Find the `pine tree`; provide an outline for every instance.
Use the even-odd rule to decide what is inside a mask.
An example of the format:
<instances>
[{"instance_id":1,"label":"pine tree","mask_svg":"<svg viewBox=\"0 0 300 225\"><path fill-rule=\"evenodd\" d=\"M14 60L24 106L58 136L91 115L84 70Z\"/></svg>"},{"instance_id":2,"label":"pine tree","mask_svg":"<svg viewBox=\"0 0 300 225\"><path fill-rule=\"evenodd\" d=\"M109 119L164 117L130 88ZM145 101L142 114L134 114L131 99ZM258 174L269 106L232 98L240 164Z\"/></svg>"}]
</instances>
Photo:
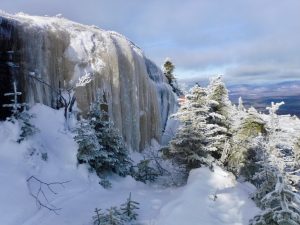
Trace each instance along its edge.
<instances>
[{"instance_id":1,"label":"pine tree","mask_svg":"<svg viewBox=\"0 0 300 225\"><path fill-rule=\"evenodd\" d=\"M99 143L102 147L102 156L97 159L96 171L100 172L103 171L110 171L122 176L128 175L129 171L129 167L132 165L131 160L129 157L129 153L124 142L122 137L114 126L113 122L110 121L107 112L101 111L98 103L94 104L90 115L91 119L91 124L95 130L95 134Z\"/></svg>"},{"instance_id":2,"label":"pine tree","mask_svg":"<svg viewBox=\"0 0 300 225\"><path fill-rule=\"evenodd\" d=\"M148 181L150 182L154 182L157 178L160 175L158 171L149 165L150 164L150 160L146 159L142 160L135 166L132 166L130 169L132 177L136 178L134 179L136 180L145 183Z\"/></svg>"},{"instance_id":3,"label":"pine tree","mask_svg":"<svg viewBox=\"0 0 300 225\"><path fill-rule=\"evenodd\" d=\"M209 157L206 145L207 145L207 139L205 135L206 127L207 108L206 105L206 91L203 87L196 86L191 89L190 94L186 95L186 100L178 112L173 116L180 120L181 124L180 128L175 136L170 142L168 156L174 159L176 163L186 166L187 172L193 168L197 168L204 164L209 165L211 164L211 158Z\"/></svg>"},{"instance_id":4,"label":"pine tree","mask_svg":"<svg viewBox=\"0 0 300 225\"><path fill-rule=\"evenodd\" d=\"M37 127L32 124L31 120L34 116L27 111L25 109L24 111L15 115L15 119L17 119L18 120L21 127L21 131L19 139L16 141L19 143L21 142L30 136L31 136L37 133L39 130Z\"/></svg>"},{"instance_id":5,"label":"pine tree","mask_svg":"<svg viewBox=\"0 0 300 225\"><path fill-rule=\"evenodd\" d=\"M229 131L231 122L231 116L232 106L228 96L228 91L225 85L222 81L221 76L211 79L210 83L207 89L207 104L209 108L209 112L207 120L208 126L207 125L208 130L207 132L209 143L208 147L209 151L214 152L213 156L217 159L220 159L224 150L224 146L229 144L228 140L231 135Z\"/></svg>"},{"instance_id":6,"label":"pine tree","mask_svg":"<svg viewBox=\"0 0 300 225\"><path fill-rule=\"evenodd\" d=\"M291 148L284 148L281 143L283 134L278 135L280 131L279 126L279 120L276 112L283 103L278 103L276 104L272 103L271 107L266 108L270 111L270 120L268 124L268 138L266 142L264 154L265 154L264 160L261 161L261 170L254 175L254 179L256 178L260 179L260 182L256 182L258 189L254 196L254 198L263 211L260 215L256 216L250 223L252 225L282 225L280 224L293 225L300 224L300 196L298 192L290 181L290 175L294 168L293 149ZM282 150L284 150L284 155L282 151Z\"/></svg>"},{"instance_id":7,"label":"pine tree","mask_svg":"<svg viewBox=\"0 0 300 225\"><path fill-rule=\"evenodd\" d=\"M112 207L109 209L107 209L108 213L105 217L105 219L103 225L123 225L124 223L124 221L122 221L122 217L121 213L117 207Z\"/></svg>"},{"instance_id":8,"label":"pine tree","mask_svg":"<svg viewBox=\"0 0 300 225\"><path fill-rule=\"evenodd\" d=\"M90 164L93 169L97 163L97 159L102 157L103 153L103 148L99 143L93 127L90 123L90 122L86 120L82 120L79 125L77 129L77 135L75 136L75 140L76 140L79 146L77 156L79 163L88 163Z\"/></svg>"},{"instance_id":9,"label":"pine tree","mask_svg":"<svg viewBox=\"0 0 300 225\"><path fill-rule=\"evenodd\" d=\"M139 206L139 203L131 199L131 192L127 200L124 204L121 205L121 211L125 217L126 216L128 219L128 221L136 220L138 215L136 212L137 209L139 209L138 204Z\"/></svg>"},{"instance_id":10,"label":"pine tree","mask_svg":"<svg viewBox=\"0 0 300 225\"><path fill-rule=\"evenodd\" d=\"M167 58L165 61L163 66L164 70L165 71L163 71L170 85L171 83L172 85L172 83L175 78L173 74L174 68L175 70L175 66L171 61L171 60Z\"/></svg>"},{"instance_id":11,"label":"pine tree","mask_svg":"<svg viewBox=\"0 0 300 225\"><path fill-rule=\"evenodd\" d=\"M167 78L168 82L172 88L173 92L178 96L182 96L183 94L182 90L180 90L179 86L175 77L173 73L175 68L175 66L171 61L169 58L167 58L164 63L163 67L163 71L166 78Z\"/></svg>"},{"instance_id":12,"label":"pine tree","mask_svg":"<svg viewBox=\"0 0 300 225\"><path fill-rule=\"evenodd\" d=\"M97 214L92 218L93 220L93 225L101 225L103 224L105 220L104 213L101 212L101 209L95 208L95 211L93 211Z\"/></svg>"},{"instance_id":13,"label":"pine tree","mask_svg":"<svg viewBox=\"0 0 300 225\"><path fill-rule=\"evenodd\" d=\"M237 175L242 175L247 180L251 179L254 174L253 174L256 170L256 160L260 160L260 152L265 144L264 139L267 133L266 129L266 125L265 121L261 117L261 116L254 108L250 108L247 112L241 111L237 112L243 116L235 116L239 120L236 125L232 130L231 147L227 157L224 163L230 171Z\"/></svg>"},{"instance_id":14,"label":"pine tree","mask_svg":"<svg viewBox=\"0 0 300 225\"><path fill-rule=\"evenodd\" d=\"M109 119L108 113L100 110L100 102L98 101L92 105L88 120L81 122L78 130L75 139L79 145L78 154L77 156L80 163L88 163L97 173L102 178L106 176L105 174L111 173L115 173L121 176L129 175L129 169L132 164L129 157L129 153L123 140L117 129L115 128L113 123Z\"/></svg>"}]
</instances>

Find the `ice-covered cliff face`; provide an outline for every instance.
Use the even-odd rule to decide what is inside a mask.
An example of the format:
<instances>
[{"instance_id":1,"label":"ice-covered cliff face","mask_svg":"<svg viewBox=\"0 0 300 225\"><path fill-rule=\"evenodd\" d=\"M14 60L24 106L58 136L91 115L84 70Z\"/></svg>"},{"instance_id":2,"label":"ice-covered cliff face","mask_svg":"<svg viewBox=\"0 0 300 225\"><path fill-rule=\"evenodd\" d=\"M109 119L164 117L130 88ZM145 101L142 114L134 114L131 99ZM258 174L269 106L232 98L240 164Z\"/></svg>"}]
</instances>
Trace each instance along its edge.
<instances>
[{"instance_id":1,"label":"ice-covered cliff face","mask_svg":"<svg viewBox=\"0 0 300 225\"><path fill-rule=\"evenodd\" d=\"M142 149L153 137L159 141L168 116L175 108L175 98L160 69L143 55L142 51L130 41L123 36L115 32L105 31L93 26L86 26L61 18L28 16L23 14L11 15L0 13L0 74L1 84L0 92L1 96L11 88L11 79L16 79L18 83L18 88L23 91L23 99L30 104L37 102L56 107L56 95L51 89L39 82L34 81L28 74L33 74L48 83L55 89L59 89L59 83L65 88L74 87L78 106L83 114L87 113L91 102L95 100L97 93L105 96L108 102L108 110L116 125L122 133L127 143L134 149ZM8 100L0 96L2 103ZM6 114L5 109L2 108L2 115Z\"/></svg>"}]
</instances>

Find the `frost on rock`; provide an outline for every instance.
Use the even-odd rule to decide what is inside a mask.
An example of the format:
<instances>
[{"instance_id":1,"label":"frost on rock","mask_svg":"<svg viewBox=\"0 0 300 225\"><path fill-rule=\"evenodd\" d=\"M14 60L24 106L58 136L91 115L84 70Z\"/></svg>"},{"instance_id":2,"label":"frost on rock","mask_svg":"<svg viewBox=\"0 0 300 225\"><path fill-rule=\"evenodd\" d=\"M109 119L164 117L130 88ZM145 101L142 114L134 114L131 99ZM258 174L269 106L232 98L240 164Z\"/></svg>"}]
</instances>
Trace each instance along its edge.
<instances>
[{"instance_id":1,"label":"frost on rock","mask_svg":"<svg viewBox=\"0 0 300 225\"><path fill-rule=\"evenodd\" d=\"M68 20L60 16L50 17L31 16L21 13L14 15L0 13L1 22L9 25L1 27L0 34L8 43L20 43L18 44L7 44L12 48L7 50L22 54L13 62L16 66L23 65L18 76L22 84L21 90L24 94L27 102L31 105L35 103L41 103L56 108L55 94L48 88L36 82L32 82L29 78L29 73L33 73L51 86L54 90L74 88L77 105L83 115L87 115L91 103L95 101L98 89L105 94L108 102L108 109L109 115L122 134L127 144L133 149L138 150L144 148L153 138L159 141L166 124L168 116L176 110L176 99L162 72L156 65L146 58L140 48L123 36L115 32L105 31L95 27L82 25Z\"/></svg>"}]
</instances>

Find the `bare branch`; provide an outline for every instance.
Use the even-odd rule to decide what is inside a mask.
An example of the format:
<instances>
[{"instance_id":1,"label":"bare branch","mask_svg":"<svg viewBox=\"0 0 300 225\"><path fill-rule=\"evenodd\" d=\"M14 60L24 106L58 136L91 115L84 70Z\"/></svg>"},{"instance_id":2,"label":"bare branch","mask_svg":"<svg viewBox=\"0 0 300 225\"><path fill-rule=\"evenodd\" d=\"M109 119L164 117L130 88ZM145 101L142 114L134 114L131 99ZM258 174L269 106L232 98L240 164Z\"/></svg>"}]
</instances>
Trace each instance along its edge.
<instances>
[{"instance_id":1,"label":"bare branch","mask_svg":"<svg viewBox=\"0 0 300 225\"><path fill-rule=\"evenodd\" d=\"M38 208L40 209L42 207L48 209L48 210L54 212L55 214L59 214L56 212L62 209L57 207L51 204L46 194L45 193L45 188L49 190L51 193L55 195L58 194L53 188L55 186L60 186L64 188L66 187L63 185L72 181L68 180L70 181L56 182L52 182L48 183L43 181L39 179L34 176L31 176L26 180L27 182L30 194L35 200ZM30 184L31 181L34 181L38 183L39 187L36 193L33 192L31 187Z\"/></svg>"}]
</instances>

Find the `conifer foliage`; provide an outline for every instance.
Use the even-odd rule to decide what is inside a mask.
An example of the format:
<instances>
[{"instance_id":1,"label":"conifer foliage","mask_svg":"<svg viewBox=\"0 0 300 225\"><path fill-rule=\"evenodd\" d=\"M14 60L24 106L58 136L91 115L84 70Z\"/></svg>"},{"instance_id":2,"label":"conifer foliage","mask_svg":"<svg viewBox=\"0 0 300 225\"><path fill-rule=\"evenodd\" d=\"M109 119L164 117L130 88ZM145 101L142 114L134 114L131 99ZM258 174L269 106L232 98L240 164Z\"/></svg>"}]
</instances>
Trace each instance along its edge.
<instances>
[{"instance_id":1,"label":"conifer foliage","mask_svg":"<svg viewBox=\"0 0 300 225\"><path fill-rule=\"evenodd\" d=\"M229 130L229 121L231 106L226 88L220 77L215 79L212 79L208 88L204 88L197 85L191 89L189 94L185 96L186 100L174 117L178 118L181 123L181 125L176 135L171 141L167 155L172 158L178 163L185 166L188 172L191 169L206 165L211 166L214 161L220 159L225 148L228 148Z\"/></svg>"},{"instance_id":2,"label":"conifer foliage","mask_svg":"<svg viewBox=\"0 0 300 225\"><path fill-rule=\"evenodd\" d=\"M167 58L164 63L163 68L164 74L168 81L168 82L172 88L173 92L178 96L182 96L183 94L182 90L180 90L179 86L178 88L178 84L176 79L173 73L175 68L175 66L169 58Z\"/></svg>"},{"instance_id":3,"label":"conifer foliage","mask_svg":"<svg viewBox=\"0 0 300 225\"><path fill-rule=\"evenodd\" d=\"M134 202L131 198L131 192L127 200L124 204L121 205L121 208L122 214L126 216L127 217L129 221L134 220L136 220L138 215L136 212L137 209L139 209L138 204L139 206L139 203L135 201Z\"/></svg>"},{"instance_id":4,"label":"conifer foliage","mask_svg":"<svg viewBox=\"0 0 300 225\"><path fill-rule=\"evenodd\" d=\"M228 97L228 92L220 76L211 80L207 88L203 88L197 85L190 90L179 110L174 116L182 123L175 136L170 142L168 149L164 151L166 155L180 165L184 165L188 173L190 169L199 167L203 165L210 166L214 163L220 164L232 172L237 176L252 183L257 189L252 198L262 210L261 214L256 216L250 221L250 225L293 225L300 224L300 182L299 173L300 169L299 158L300 147L299 136L290 137L291 133L281 127L279 117L276 113L284 103L273 103L267 108L269 115L260 114L253 106L247 110L244 106L240 97L238 107L233 107Z\"/></svg>"},{"instance_id":5,"label":"conifer foliage","mask_svg":"<svg viewBox=\"0 0 300 225\"><path fill-rule=\"evenodd\" d=\"M92 105L92 108L87 120L82 120L77 130L77 134L75 138L79 146L78 152L77 156L79 163L88 163L96 172L100 177L104 177L110 173L115 173L121 176L125 176L129 173L129 169L131 165L131 160L129 157L129 153L125 144L121 136L118 131L110 120L108 114L104 111L100 109L100 101L98 101Z\"/></svg>"},{"instance_id":6,"label":"conifer foliage","mask_svg":"<svg viewBox=\"0 0 300 225\"><path fill-rule=\"evenodd\" d=\"M95 214L97 214L93 216L93 225L129 225L133 224L133 221L137 221L138 214L136 211L140 208L138 207L139 203L131 199L131 192L128 198L125 203L121 204L121 207L119 208L115 206L110 208L105 211L107 211L106 213L102 212L101 213L101 209L95 209Z\"/></svg>"},{"instance_id":7,"label":"conifer foliage","mask_svg":"<svg viewBox=\"0 0 300 225\"><path fill-rule=\"evenodd\" d=\"M253 178L258 189L253 198L264 211L249 222L252 225L293 225L300 224L300 201L299 190L297 186L299 181L299 177L295 175L299 169L299 164L296 159L293 149L287 146L285 134L281 130L279 126L279 120L276 113L280 106L284 104L283 102L274 104L273 101L271 107L267 107L270 114L270 118L267 125L267 129L268 133L267 138L264 143L265 147L261 149L263 150L264 158L259 162L261 169L254 174Z\"/></svg>"}]
</instances>

